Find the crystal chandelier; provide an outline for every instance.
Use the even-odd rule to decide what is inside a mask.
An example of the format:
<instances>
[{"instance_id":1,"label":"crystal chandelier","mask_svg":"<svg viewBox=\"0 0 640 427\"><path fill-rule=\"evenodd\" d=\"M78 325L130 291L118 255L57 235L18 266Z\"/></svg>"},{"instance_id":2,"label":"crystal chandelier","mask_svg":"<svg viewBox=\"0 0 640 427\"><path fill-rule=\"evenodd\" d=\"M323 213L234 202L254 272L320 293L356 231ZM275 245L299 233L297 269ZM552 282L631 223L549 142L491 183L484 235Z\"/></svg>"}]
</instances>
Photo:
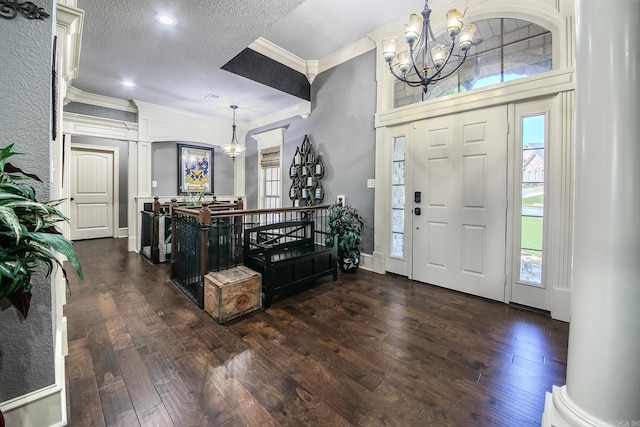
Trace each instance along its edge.
<instances>
[{"instance_id":1,"label":"crystal chandelier","mask_svg":"<svg viewBox=\"0 0 640 427\"><path fill-rule=\"evenodd\" d=\"M232 137L231 142L220 146L224 153L228 155L235 161L236 157L241 156L247 148L244 146L239 144L236 135L236 128L235 113L238 106L236 105L232 105L229 107L233 110L233 114Z\"/></svg>"},{"instance_id":2,"label":"crystal chandelier","mask_svg":"<svg viewBox=\"0 0 640 427\"><path fill-rule=\"evenodd\" d=\"M397 37L388 37L382 40L383 55L393 76L397 79L412 87L422 86L423 92L423 100L429 84L434 84L450 76L462 66L473 43L473 38L476 28L473 24L463 24L464 13L456 9L452 9L447 12L447 33L451 40L450 45L446 46L437 43L432 31L430 21L431 10L428 5L428 0L425 0L425 6L421 14L411 13L404 34L405 39L410 51L402 51L396 54ZM458 50L456 53L456 39L459 35ZM457 59L448 64L453 57Z\"/></svg>"}]
</instances>

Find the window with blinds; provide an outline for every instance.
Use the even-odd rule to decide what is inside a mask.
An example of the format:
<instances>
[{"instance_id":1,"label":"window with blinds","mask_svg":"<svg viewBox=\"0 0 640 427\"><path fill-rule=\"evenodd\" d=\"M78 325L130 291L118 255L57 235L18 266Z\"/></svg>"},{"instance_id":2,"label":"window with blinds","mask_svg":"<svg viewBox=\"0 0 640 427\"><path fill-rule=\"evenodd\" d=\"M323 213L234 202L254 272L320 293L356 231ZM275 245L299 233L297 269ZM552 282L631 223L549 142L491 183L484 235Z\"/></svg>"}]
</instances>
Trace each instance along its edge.
<instances>
[{"instance_id":1,"label":"window with blinds","mask_svg":"<svg viewBox=\"0 0 640 427\"><path fill-rule=\"evenodd\" d=\"M263 189L263 205L265 209L280 208L280 190L281 186L280 177L280 147L270 147L260 151L260 162Z\"/></svg>"},{"instance_id":2,"label":"window with blinds","mask_svg":"<svg viewBox=\"0 0 640 427\"><path fill-rule=\"evenodd\" d=\"M269 168L280 167L280 147L269 147L271 148L266 148L260 151L260 166L263 168Z\"/></svg>"}]
</instances>

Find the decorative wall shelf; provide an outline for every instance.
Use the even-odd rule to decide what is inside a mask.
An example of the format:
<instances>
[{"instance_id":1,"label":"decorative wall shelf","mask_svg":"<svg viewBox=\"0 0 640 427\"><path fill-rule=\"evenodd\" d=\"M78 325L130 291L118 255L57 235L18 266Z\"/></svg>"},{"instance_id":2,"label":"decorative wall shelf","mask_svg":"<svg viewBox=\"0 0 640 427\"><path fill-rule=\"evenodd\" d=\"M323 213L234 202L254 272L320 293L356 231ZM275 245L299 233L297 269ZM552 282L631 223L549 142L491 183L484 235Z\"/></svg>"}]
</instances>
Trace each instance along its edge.
<instances>
[{"instance_id":1,"label":"decorative wall shelf","mask_svg":"<svg viewBox=\"0 0 640 427\"><path fill-rule=\"evenodd\" d=\"M294 207L301 206L310 206L320 204L324 198L324 191L321 181L324 175L324 167L320 155L317 155L307 135L305 135L302 145L296 148L289 171L289 175L292 181L289 191L289 197Z\"/></svg>"}]
</instances>

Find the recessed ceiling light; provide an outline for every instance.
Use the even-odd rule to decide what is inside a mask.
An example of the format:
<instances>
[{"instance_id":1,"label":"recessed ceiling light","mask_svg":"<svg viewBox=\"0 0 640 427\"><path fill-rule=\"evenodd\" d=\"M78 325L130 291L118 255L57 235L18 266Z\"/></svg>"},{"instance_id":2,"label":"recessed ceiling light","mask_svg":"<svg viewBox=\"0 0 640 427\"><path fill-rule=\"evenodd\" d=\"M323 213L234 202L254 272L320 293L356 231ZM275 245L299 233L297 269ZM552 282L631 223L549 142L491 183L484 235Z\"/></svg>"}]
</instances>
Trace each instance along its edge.
<instances>
[{"instance_id":1,"label":"recessed ceiling light","mask_svg":"<svg viewBox=\"0 0 640 427\"><path fill-rule=\"evenodd\" d=\"M134 82L130 80L122 80L121 83L123 86L128 87L134 87L136 86Z\"/></svg>"},{"instance_id":2,"label":"recessed ceiling light","mask_svg":"<svg viewBox=\"0 0 640 427\"><path fill-rule=\"evenodd\" d=\"M155 17L156 20L162 24L168 26L174 26L177 24L177 20L172 16L168 14L157 14Z\"/></svg>"}]
</instances>

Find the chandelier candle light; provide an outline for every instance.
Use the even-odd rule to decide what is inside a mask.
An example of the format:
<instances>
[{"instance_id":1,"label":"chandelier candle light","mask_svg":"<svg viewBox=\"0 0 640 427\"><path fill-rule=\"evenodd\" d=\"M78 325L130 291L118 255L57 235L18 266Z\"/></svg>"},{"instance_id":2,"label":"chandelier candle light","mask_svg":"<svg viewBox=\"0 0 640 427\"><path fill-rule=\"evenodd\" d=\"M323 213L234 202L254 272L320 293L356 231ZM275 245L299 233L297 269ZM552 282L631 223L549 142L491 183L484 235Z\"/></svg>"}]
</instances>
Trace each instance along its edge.
<instances>
[{"instance_id":1,"label":"chandelier candle light","mask_svg":"<svg viewBox=\"0 0 640 427\"><path fill-rule=\"evenodd\" d=\"M434 84L450 76L462 66L473 43L473 38L476 28L473 24L463 24L464 13L456 9L452 9L447 12L447 33L452 42L447 46L438 44L432 32L430 20L431 10L428 5L428 0L425 0L425 6L421 14L411 13L404 34L406 42L409 46L409 53L405 50L396 54L397 37L387 37L382 40L383 55L394 77L412 87L422 86L423 92L423 100L429 84ZM452 57L458 58L448 68L447 66ZM458 53L454 53L458 36L459 36Z\"/></svg>"},{"instance_id":2,"label":"chandelier candle light","mask_svg":"<svg viewBox=\"0 0 640 427\"><path fill-rule=\"evenodd\" d=\"M230 143L222 145L221 146L222 151L229 156L235 161L236 157L241 156L247 148L239 143L236 136L236 127L235 114L238 107L237 105L232 105L229 107L232 108L233 112L232 138Z\"/></svg>"}]
</instances>

